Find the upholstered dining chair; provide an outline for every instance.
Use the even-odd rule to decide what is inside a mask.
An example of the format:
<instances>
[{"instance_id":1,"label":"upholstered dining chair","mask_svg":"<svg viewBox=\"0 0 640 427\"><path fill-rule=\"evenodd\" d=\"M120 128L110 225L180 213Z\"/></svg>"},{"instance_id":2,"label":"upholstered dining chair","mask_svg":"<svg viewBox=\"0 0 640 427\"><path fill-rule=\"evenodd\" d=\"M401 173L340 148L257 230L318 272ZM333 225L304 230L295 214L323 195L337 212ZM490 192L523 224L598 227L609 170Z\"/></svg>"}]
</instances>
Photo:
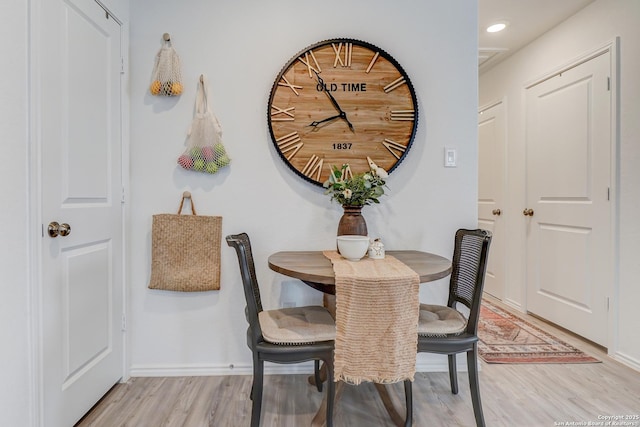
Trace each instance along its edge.
<instances>
[{"instance_id":1,"label":"upholstered dining chair","mask_svg":"<svg viewBox=\"0 0 640 427\"><path fill-rule=\"evenodd\" d=\"M436 353L448 355L448 365L452 394L458 394L458 387L456 365L456 354L466 352L469 379L473 409L477 427L485 426L480 396L477 366L477 345L478 339L477 330L489 248L492 236L490 232L481 229L473 230L460 229L456 233L449 288L448 302L446 306L421 304L418 331L418 352ZM467 307L468 312L467 316L457 309L457 303Z\"/></svg>"},{"instance_id":2,"label":"upholstered dining chair","mask_svg":"<svg viewBox=\"0 0 640 427\"><path fill-rule=\"evenodd\" d=\"M245 233L225 237L228 245L234 248L237 254L246 302L245 315L249 325L247 332L247 343L253 354L253 383L251 393L252 404L251 427L258 427L260 422L263 388L264 361L284 364L299 363L313 360L315 364L316 383L318 390L322 391L322 383L319 378L318 372L319 360L323 361L327 369L327 399L326 426L333 427L333 408L335 389L333 378L333 355L335 335L335 323L329 312L322 306L309 306L267 310L263 310L249 236Z\"/></svg>"}]
</instances>

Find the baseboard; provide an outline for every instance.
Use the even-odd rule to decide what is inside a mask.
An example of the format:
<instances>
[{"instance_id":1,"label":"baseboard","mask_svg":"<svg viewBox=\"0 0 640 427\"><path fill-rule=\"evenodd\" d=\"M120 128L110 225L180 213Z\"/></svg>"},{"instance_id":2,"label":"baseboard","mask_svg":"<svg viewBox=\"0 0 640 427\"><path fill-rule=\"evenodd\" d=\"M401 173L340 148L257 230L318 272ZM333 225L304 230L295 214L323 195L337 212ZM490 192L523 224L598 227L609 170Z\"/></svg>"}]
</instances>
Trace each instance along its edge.
<instances>
[{"instance_id":1,"label":"baseboard","mask_svg":"<svg viewBox=\"0 0 640 427\"><path fill-rule=\"evenodd\" d=\"M501 301L506 305L521 313L526 313L526 311L521 303L518 302L510 299L506 297L504 301Z\"/></svg>"},{"instance_id":2,"label":"baseboard","mask_svg":"<svg viewBox=\"0 0 640 427\"><path fill-rule=\"evenodd\" d=\"M619 352L614 353L610 355L613 359L635 370L640 372L640 360Z\"/></svg>"},{"instance_id":3,"label":"baseboard","mask_svg":"<svg viewBox=\"0 0 640 427\"><path fill-rule=\"evenodd\" d=\"M192 365L135 365L130 368L129 373L130 377L166 377L189 376L216 376L239 375L253 375L253 369L251 364L219 364L215 365L197 364ZM313 371L313 363L311 362L296 364L281 364L265 363L265 375L290 374L311 374ZM446 357L441 361L437 361L429 360L416 363L416 372L448 372L448 367ZM466 372L466 363L458 363L458 371L462 372Z\"/></svg>"}]
</instances>

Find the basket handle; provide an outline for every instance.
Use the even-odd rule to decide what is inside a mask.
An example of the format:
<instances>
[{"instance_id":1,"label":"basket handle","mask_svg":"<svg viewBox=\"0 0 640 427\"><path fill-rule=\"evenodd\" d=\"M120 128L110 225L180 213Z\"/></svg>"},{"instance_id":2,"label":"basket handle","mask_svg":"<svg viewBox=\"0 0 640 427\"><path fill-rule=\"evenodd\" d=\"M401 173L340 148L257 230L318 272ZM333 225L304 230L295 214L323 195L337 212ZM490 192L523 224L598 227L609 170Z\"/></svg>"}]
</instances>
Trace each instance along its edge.
<instances>
[{"instance_id":1,"label":"basket handle","mask_svg":"<svg viewBox=\"0 0 640 427\"><path fill-rule=\"evenodd\" d=\"M186 198L190 199L191 204L190 202L192 213L193 215L197 215L196 213L195 206L193 200L189 191L184 191L183 194L177 214L178 213L179 215L182 214L183 205Z\"/></svg>"}]
</instances>

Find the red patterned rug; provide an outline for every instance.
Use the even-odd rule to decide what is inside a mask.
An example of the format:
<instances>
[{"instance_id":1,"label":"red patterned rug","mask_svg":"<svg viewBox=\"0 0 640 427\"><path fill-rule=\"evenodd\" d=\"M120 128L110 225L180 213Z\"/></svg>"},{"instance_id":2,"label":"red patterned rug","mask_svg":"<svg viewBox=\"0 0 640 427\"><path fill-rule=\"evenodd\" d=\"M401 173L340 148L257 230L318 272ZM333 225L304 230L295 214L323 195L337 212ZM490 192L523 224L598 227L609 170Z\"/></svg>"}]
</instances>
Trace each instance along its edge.
<instances>
[{"instance_id":1,"label":"red patterned rug","mask_svg":"<svg viewBox=\"0 0 640 427\"><path fill-rule=\"evenodd\" d=\"M483 299L481 310L478 332L480 340L478 346L480 355L485 362L490 363L593 363L600 362L599 360L586 354L570 345L543 331L526 321L503 310Z\"/></svg>"}]
</instances>

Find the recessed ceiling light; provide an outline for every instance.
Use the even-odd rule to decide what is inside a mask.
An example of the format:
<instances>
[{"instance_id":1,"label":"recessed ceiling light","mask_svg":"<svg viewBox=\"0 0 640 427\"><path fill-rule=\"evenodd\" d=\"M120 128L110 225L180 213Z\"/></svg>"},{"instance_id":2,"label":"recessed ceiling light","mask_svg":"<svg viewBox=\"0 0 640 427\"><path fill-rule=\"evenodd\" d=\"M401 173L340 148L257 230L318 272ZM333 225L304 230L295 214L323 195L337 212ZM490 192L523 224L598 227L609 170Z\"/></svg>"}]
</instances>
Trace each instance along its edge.
<instances>
[{"instance_id":1,"label":"recessed ceiling light","mask_svg":"<svg viewBox=\"0 0 640 427\"><path fill-rule=\"evenodd\" d=\"M486 30L488 32L493 33L501 31L505 29L507 25L505 22L501 22L490 25Z\"/></svg>"}]
</instances>

